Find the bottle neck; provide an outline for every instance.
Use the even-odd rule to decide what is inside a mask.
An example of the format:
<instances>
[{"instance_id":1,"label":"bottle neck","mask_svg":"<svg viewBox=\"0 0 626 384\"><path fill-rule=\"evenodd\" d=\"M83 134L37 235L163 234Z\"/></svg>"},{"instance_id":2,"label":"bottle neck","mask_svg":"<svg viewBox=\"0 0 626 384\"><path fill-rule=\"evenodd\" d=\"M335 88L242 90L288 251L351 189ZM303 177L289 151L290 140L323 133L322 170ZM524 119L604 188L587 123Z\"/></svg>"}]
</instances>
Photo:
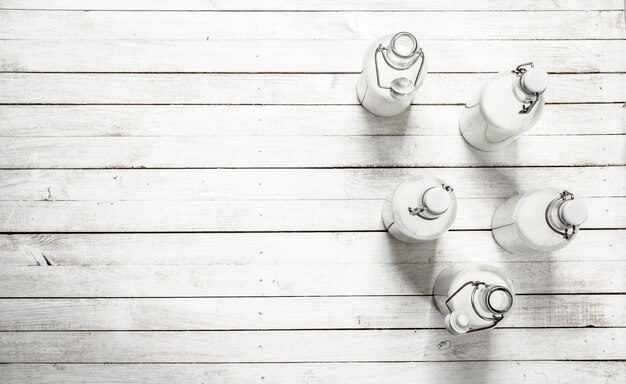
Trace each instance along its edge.
<instances>
[{"instance_id":1,"label":"bottle neck","mask_svg":"<svg viewBox=\"0 0 626 384\"><path fill-rule=\"evenodd\" d=\"M414 62L415 64L416 54L406 57L399 55L396 50L395 51L391 42L387 48L387 59L395 66L401 69L408 69Z\"/></svg>"},{"instance_id":2,"label":"bottle neck","mask_svg":"<svg viewBox=\"0 0 626 384\"><path fill-rule=\"evenodd\" d=\"M416 61L419 53L419 47L416 38L411 34L407 32L400 32L393 36L386 48L386 56L388 61L394 66L402 70L407 69L413 65Z\"/></svg>"},{"instance_id":3,"label":"bottle neck","mask_svg":"<svg viewBox=\"0 0 626 384\"><path fill-rule=\"evenodd\" d=\"M551 222L549 223L557 229L562 230L570 229L572 226L564 222L560 214L560 210L562 205L565 201L561 200L556 202L549 205L546 209L546 218Z\"/></svg>"},{"instance_id":4,"label":"bottle neck","mask_svg":"<svg viewBox=\"0 0 626 384\"><path fill-rule=\"evenodd\" d=\"M489 315L485 317L494 317L501 316L511 308L512 304L512 294L506 287L500 286L487 286L489 287L481 286L477 294L478 298L477 303L477 310L483 311L483 313Z\"/></svg>"},{"instance_id":5,"label":"bottle neck","mask_svg":"<svg viewBox=\"0 0 626 384\"><path fill-rule=\"evenodd\" d=\"M512 86L513 92L518 101L523 102L528 102L532 101L535 97L534 95L529 93L524 90L521 84L520 78L516 76L513 82Z\"/></svg>"}]
</instances>

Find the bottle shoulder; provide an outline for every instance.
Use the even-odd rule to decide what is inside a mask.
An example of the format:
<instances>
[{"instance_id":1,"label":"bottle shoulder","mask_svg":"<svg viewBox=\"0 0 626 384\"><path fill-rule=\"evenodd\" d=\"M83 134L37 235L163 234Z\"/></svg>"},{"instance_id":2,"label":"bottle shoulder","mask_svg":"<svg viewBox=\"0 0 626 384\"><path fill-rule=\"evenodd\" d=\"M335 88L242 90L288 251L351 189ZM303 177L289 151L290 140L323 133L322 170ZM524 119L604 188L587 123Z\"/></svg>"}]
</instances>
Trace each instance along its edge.
<instances>
[{"instance_id":1,"label":"bottle shoulder","mask_svg":"<svg viewBox=\"0 0 626 384\"><path fill-rule=\"evenodd\" d=\"M543 110L544 101L542 96L539 97L538 103L529 114L522 114L519 113L523 105L528 105L531 98L526 98L518 89L519 77L515 74L511 72L501 72L490 79L485 83L481 90L479 103L481 112L489 124L495 128L515 134L520 134L536 123Z\"/></svg>"},{"instance_id":2,"label":"bottle shoulder","mask_svg":"<svg viewBox=\"0 0 626 384\"><path fill-rule=\"evenodd\" d=\"M408 208L415 208L422 205L422 198L427 190L431 188L441 188L443 184L447 184L442 180L437 178L416 176L403 181L396 189L391 200L395 225L396 223L402 232L412 237L428 240L435 239L449 228L452 224L456 216L457 204L454 192L450 192L449 206L445 212L436 219L428 220L410 213Z\"/></svg>"},{"instance_id":3,"label":"bottle shoulder","mask_svg":"<svg viewBox=\"0 0 626 384\"><path fill-rule=\"evenodd\" d=\"M519 201L515 209L514 216L514 221L519 235L522 240L533 248L539 251L550 251L567 241L560 235L552 230L548 224L546 218L546 210L548 206L553 200L559 196L561 190L556 188L547 188L527 192Z\"/></svg>"}]
</instances>

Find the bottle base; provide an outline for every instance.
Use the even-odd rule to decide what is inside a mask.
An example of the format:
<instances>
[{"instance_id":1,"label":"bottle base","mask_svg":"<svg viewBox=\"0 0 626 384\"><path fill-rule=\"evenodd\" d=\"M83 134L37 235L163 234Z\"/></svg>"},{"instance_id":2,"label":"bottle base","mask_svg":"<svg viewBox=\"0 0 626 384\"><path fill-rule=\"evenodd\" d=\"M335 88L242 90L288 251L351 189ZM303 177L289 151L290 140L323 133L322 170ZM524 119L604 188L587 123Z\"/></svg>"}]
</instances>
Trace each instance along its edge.
<instances>
[{"instance_id":1,"label":"bottle base","mask_svg":"<svg viewBox=\"0 0 626 384\"><path fill-rule=\"evenodd\" d=\"M478 105L470 108L465 107L459 119L459 131L466 143L478 150L485 152L493 152L503 149L517 139L517 137L510 138L501 142L494 143L487 140L485 134L488 128L487 123L480 115L479 107Z\"/></svg>"}]
</instances>

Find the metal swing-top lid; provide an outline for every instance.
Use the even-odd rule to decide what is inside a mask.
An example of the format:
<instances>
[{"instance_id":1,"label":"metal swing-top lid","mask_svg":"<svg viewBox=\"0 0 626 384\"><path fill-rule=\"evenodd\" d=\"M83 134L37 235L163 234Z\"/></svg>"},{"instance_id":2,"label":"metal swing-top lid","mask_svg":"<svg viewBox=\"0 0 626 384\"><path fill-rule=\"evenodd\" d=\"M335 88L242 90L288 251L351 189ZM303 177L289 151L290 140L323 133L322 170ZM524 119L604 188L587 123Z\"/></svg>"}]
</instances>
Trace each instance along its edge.
<instances>
[{"instance_id":1,"label":"metal swing-top lid","mask_svg":"<svg viewBox=\"0 0 626 384\"><path fill-rule=\"evenodd\" d=\"M423 80L424 54L415 37L411 34L407 32L400 32L392 36L387 46L379 45L374 54L374 61L376 69L376 75L378 86L382 89L388 89L391 97L395 100L403 100L412 99L415 91L419 86ZM404 76L397 77L392 80L381 80L381 76L378 57L380 54L386 66L396 71L405 71L410 69L421 59L417 72L412 80Z\"/></svg>"}]
</instances>

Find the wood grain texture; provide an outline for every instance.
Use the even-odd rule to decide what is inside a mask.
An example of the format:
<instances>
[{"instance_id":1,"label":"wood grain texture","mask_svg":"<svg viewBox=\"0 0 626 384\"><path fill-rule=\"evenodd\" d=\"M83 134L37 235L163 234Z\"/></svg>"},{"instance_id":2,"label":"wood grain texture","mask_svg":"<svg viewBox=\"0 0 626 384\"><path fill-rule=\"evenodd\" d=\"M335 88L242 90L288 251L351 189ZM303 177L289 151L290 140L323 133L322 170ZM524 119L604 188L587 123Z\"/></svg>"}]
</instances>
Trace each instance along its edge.
<instances>
[{"instance_id":1,"label":"wood grain texture","mask_svg":"<svg viewBox=\"0 0 626 384\"><path fill-rule=\"evenodd\" d=\"M369 0L356 1L352 0L300 0L296 2L285 0L180 0L174 1L164 0L24 0L1 0L0 9L95 10L202 10L213 11L236 10L355 10L370 11L374 10L387 11L460 10L617 10L623 10L623 3L619 0L596 0L592 2L581 0L553 0L548 2L539 0L506 0L502 1L478 0L470 2L459 0L450 0L443 2L434 2L426 0L388 0L384 2Z\"/></svg>"},{"instance_id":2,"label":"wood grain texture","mask_svg":"<svg viewBox=\"0 0 626 384\"><path fill-rule=\"evenodd\" d=\"M102 201L37 201L0 201L0 232L189 232L290 231L379 231L384 229L381 217L383 200L296 200L250 201ZM491 229L491 214L505 199L459 199L457 216L451 228L457 230ZM591 214L582 228L597 229L623 228L626 221L626 206L621 198L585 198L585 202Z\"/></svg>"},{"instance_id":3,"label":"wood grain texture","mask_svg":"<svg viewBox=\"0 0 626 384\"><path fill-rule=\"evenodd\" d=\"M193 382L230 383L403 383L417 380L452 383L551 382L618 383L625 381L626 257L626 72L624 3L620 0L468 1L238 0L111 0L0 0L0 382L64 383ZM532 59L551 72L546 111L540 122L512 148L496 154L483 154L469 148L458 135L458 117L463 105L493 73ZM552 254L523 256L509 255L493 241L488 224L496 205L516 192L549 185L570 189L590 207L591 217L573 245ZM358 106L354 89L364 51L374 39L390 32L389 27L415 33L428 55L430 72L409 113L390 120L373 117ZM517 292L514 308L497 330L454 337L446 332L431 295L434 279L444 267L458 263L495 263L507 271ZM383 231L380 216L382 201L401 179L417 174L438 175L453 184L460 201L456 227L439 241L417 245L400 244Z\"/></svg>"},{"instance_id":4,"label":"wood grain texture","mask_svg":"<svg viewBox=\"0 0 626 384\"><path fill-rule=\"evenodd\" d=\"M9 137L84 137L107 136L123 137L170 136L174 137L227 136L360 136L391 135L414 136L459 136L458 121L463 106L412 106L409 112L393 118L380 118L369 113L360 106L302 106L298 105L280 106L235 106L197 106L193 105L161 106L135 105L131 106L109 105L104 106L84 105L74 106L0 105L0 136ZM547 135L626 134L626 108L621 104L551 104L545 108L541 120L524 136Z\"/></svg>"},{"instance_id":5,"label":"wood grain texture","mask_svg":"<svg viewBox=\"0 0 626 384\"><path fill-rule=\"evenodd\" d=\"M527 11L496 12L295 12L287 14L282 12L82 12L0 11L0 39L28 40L33 39L69 39L73 40L112 39L153 39L230 40L234 37L257 40L371 40L391 33L388 26L393 25L393 30L410 32L422 39L454 39L459 40L492 39L622 39L626 37L624 11L574 11L552 12L536 11L530 18Z\"/></svg>"},{"instance_id":6,"label":"wood grain texture","mask_svg":"<svg viewBox=\"0 0 626 384\"><path fill-rule=\"evenodd\" d=\"M359 75L353 74L136 74L86 74L0 73L0 86L4 91L0 96L0 103L11 104L320 104L358 104L355 88ZM545 94L545 101L551 103L626 102L626 74L561 74L549 76L551 83ZM429 74L428 79L416 94L413 102L417 104L465 104L481 87L483 82L492 76L491 74Z\"/></svg>"},{"instance_id":7,"label":"wood grain texture","mask_svg":"<svg viewBox=\"0 0 626 384\"><path fill-rule=\"evenodd\" d=\"M17 331L162 330L247 330L286 329L362 329L443 328L443 317L434 304L430 296L409 297L405 296L387 296L383 297L318 297L284 298L202 298L148 299L0 299L3 310L0 314L0 331ZM626 327L626 302L621 295L552 295L530 296L516 295L514 309L506 315L498 328L561 327Z\"/></svg>"},{"instance_id":8,"label":"wood grain texture","mask_svg":"<svg viewBox=\"0 0 626 384\"><path fill-rule=\"evenodd\" d=\"M430 295L436 277L448 264L411 263L407 264L386 264L356 265L330 264L320 265L316 264L193 266L103 266L93 267L71 266L38 267L0 266L0 297L14 298L77 297L179 297L300 296L373 295ZM522 262L500 264L510 277L517 294L545 294L626 293L626 282L623 271L626 266L625 261L601 262ZM394 263L392 254L388 263Z\"/></svg>"},{"instance_id":9,"label":"wood grain texture","mask_svg":"<svg viewBox=\"0 0 626 384\"><path fill-rule=\"evenodd\" d=\"M0 235L0 263L6 265L47 265L46 260L53 266L155 265L316 265L340 265L383 264L391 262L404 263L494 262L503 263L522 261L550 261L557 262L580 261L626 261L626 230L599 230L589 231L584 229L576 238L574 246L546 255L513 256L498 246L489 231L451 231L437 241L424 243L418 246L397 242L385 232L260 233L150 234L68 234Z\"/></svg>"},{"instance_id":10,"label":"wood grain texture","mask_svg":"<svg viewBox=\"0 0 626 384\"><path fill-rule=\"evenodd\" d=\"M555 166L601 166L626 164L626 136L587 135L583 136L522 136L515 144L497 152L481 152L469 146L461 137L445 136L402 137L394 136L311 136L304 140L295 136L251 137L136 137L0 138L0 168L26 169L31 168L263 168L404 167ZM555 150L560 147L568 150Z\"/></svg>"},{"instance_id":11,"label":"wood grain texture","mask_svg":"<svg viewBox=\"0 0 626 384\"><path fill-rule=\"evenodd\" d=\"M626 369L623 362L613 362L503 361L487 362L451 362L387 363L324 363L268 364L80 364L12 364L0 365L0 373L7 384L21 384L26 381L35 384L65 384L72 383L107 384L119 382L137 384L149 382L156 384L169 384L177 381L196 384L214 383L219 384L241 383L248 384L261 382L271 384L288 384L299 382L339 384L354 381L365 384L394 384L413 381L417 377L424 377L435 382L455 384L500 384L503 376L515 383L542 384L546 382L573 382L582 381L589 384L621 383L626 379Z\"/></svg>"},{"instance_id":12,"label":"wood grain texture","mask_svg":"<svg viewBox=\"0 0 626 384\"><path fill-rule=\"evenodd\" d=\"M454 187L456 198L506 198L521 192L547 185L554 185L572 192L577 197L626 197L626 167L524 167L520 168L429 168L297 169L184 169L171 170L157 169L83 170L5 170L0 172L0 201L187 201L296 200L366 200L387 198L403 179L416 176L439 177Z\"/></svg>"},{"instance_id":13,"label":"wood grain texture","mask_svg":"<svg viewBox=\"0 0 626 384\"><path fill-rule=\"evenodd\" d=\"M444 330L328 331L194 332L0 332L0 358L2 362L235 362L313 362L344 361L348 362L415 361L512 360L564 359L573 360L604 360L613 358L626 359L626 346L620 339L624 330L614 329L494 329L487 333L478 332L454 338Z\"/></svg>"},{"instance_id":14,"label":"wood grain texture","mask_svg":"<svg viewBox=\"0 0 626 384\"><path fill-rule=\"evenodd\" d=\"M362 70L362 57L371 44L370 40L358 40L252 41L244 39L234 41L190 40L4 40L0 41L0 71L5 72L253 72L298 72L325 73L348 72L357 73ZM419 43L428 56L428 71L433 72L495 72L513 68L524 62L533 61L550 72L586 73L591 72L626 72L626 59L622 53L626 48L626 40L561 40L519 41L483 40L467 41L445 40L420 40ZM470 58L466 60L458 60L459 56Z\"/></svg>"}]
</instances>

